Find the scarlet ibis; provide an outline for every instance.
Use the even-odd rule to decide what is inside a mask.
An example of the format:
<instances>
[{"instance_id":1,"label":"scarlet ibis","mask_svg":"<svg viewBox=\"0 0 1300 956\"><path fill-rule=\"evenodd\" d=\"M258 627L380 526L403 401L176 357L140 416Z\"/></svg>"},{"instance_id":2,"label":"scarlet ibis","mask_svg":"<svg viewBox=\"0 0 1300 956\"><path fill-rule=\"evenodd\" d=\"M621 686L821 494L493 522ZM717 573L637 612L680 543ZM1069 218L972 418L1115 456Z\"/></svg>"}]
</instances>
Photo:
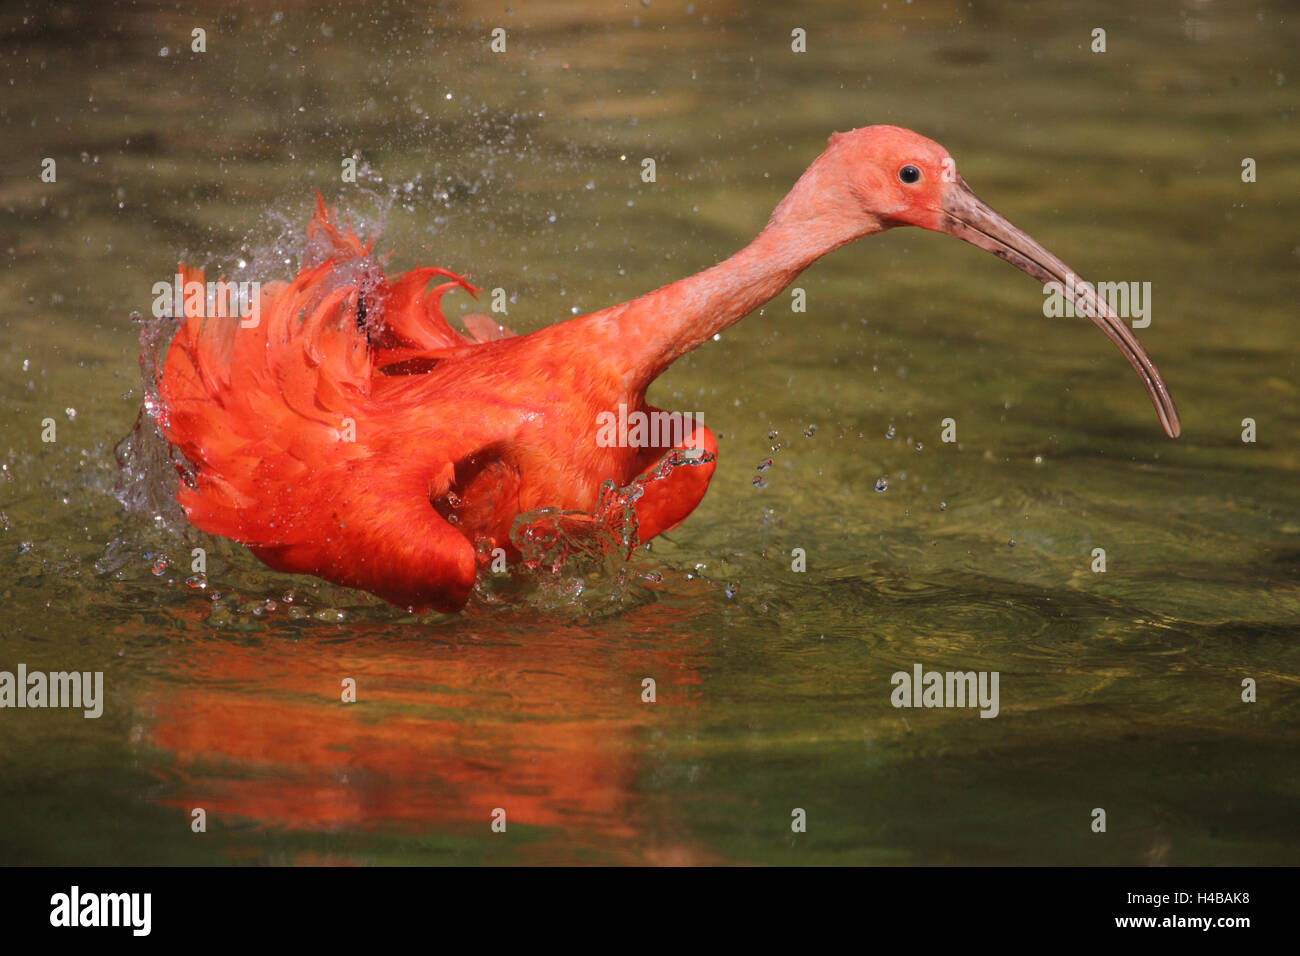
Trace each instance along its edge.
<instances>
[{"instance_id":1,"label":"scarlet ibis","mask_svg":"<svg viewBox=\"0 0 1300 956\"><path fill-rule=\"evenodd\" d=\"M517 558L509 533L517 515L544 508L594 512L603 482L624 486L646 475L634 508L641 542L681 523L701 501L715 468L715 435L694 421L672 440L611 444L597 440L598 416L620 408L647 413L646 389L671 363L778 294L815 260L842 245L896 226L915 226L951 235L991 252L1042 282L1075 289L1076 305L1114 342L1140 375L1167 434L1179 435L1179 417L1159 371L1127 326L1089 285L1073 283L1072 269L973 195L944 147L905 128L875 126L834 134L751 243L723 263L624 303L518 337L481 316L466 321L469 337L452 330L438 306L444 293L457 286L477 292L459 275L425 267L389 279L351 228L341 229L319 198L309 229L309 254L296 278L261 289L259 323L181 315L159 381L158 425L192 466L176 495L189 520L201 529L241 542L273 569L308 574L373 593L400 606L459 611L494 548ZM199 271L182 269L188 281L203 281Z\"/></svg>"}]
</instances>

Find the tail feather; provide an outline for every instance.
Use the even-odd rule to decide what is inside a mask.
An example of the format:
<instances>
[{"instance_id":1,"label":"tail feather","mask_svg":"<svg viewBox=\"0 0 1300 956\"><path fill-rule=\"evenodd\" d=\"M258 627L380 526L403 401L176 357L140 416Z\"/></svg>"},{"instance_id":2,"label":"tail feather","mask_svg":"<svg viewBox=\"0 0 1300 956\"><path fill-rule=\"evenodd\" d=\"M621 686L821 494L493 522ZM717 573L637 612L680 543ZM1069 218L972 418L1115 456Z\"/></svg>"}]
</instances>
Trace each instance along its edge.
<instances>
[{"instance_id":1,"label":"tail feather","mask_svg":"<svg viewBox=\"0 0 1300 956\"><path fill-rule=\"evenodd\" d=\"M325 206L323 198L317 191L314 213L306 228L309 241L309 255L326 261L342 262L353 259L368 259L375 243L365 244L348 225L345 230L341 230L332 222L334 210Z\"/></svg>"},{"instance_id":2,"label":"tail feather","mask_svg":"<svg viewBox=\"0 0 1300 956\"><path fill-rule=\"evenodd\" d=\"M315 212L308 226L308 263L291 282L268 283L260 292L257 324L245 326L238 317L205 317L197 307L180 317L160 375L158 425L194 468L193 486L183 486L176 496L191 521L202 529L262 548L305 548L308 523L297 520L316 504L307 489L324 474L340 472L368 454L366 443L342 440L348 426L363 432L367 425L367 401L389 355L402 351L458 350L478 344L449 327L438 303L450 289L478 290L454 273L438 268L419 268L388 281L372 255L373 243L365 243L349 228L340 228L318 194ZM185 282L204 282L201 269L180 267ZM439 277L451 280L429 289L429 283Z\"/></svg>"},{"instance_id":3,"label":"tail feather","mask_svg":"<svg viewBox=\"0 0 1300 956\"><path fill-rule=\"evenodd\" d=\"M374 342L382 351L401 347L427 349L452 347L472 341L451 328L440 310L440 301L447 292L458 287L474 294L480 291L452 273L436 267L426 267L408 272L392 285L384 299L379 304L385 322ZM455 279L426 291L429 282L435 277L450 277Z\"/></svg>"}]
</instances>

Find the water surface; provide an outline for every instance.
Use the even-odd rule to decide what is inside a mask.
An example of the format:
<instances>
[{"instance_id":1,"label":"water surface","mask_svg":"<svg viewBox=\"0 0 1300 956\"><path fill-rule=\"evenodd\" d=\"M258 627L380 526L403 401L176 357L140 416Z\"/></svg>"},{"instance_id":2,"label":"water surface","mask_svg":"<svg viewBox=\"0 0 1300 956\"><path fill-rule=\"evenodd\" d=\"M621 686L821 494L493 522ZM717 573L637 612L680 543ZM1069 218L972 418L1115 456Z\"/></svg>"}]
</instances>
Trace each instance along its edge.
<instances>
[{"instance_id":1,"label":"water surface","mask_svg":"<svg viewBox=\"0 0 1300 956\"><path fill-rule=\"evenodd\" d=\"M1295 752L1300 701L1300 421L1295 336L1300 181L1295 8L1288 4L821 3L812 9L656 1L621 4L245 4L13 5L0 16L3 81L0 204L0 668L103 670L108 701L98 721L64 711L0 710L0 861L8 863L1300 863ZM1040 288L992 257L945 237L902 229L834 253L802 276L809 311L795 315L785 295L675 365L650 392L656 406L701 413L720 437L720 465L703 506L618 575L603 567L490 588L459 617L412 617L352 591L270 572L239 547L120 506L114 444L130 430L142 397L134 320L179 259L216 270L254 259L270 275L319 191L362 224L379 224L392 270L434 263L510 292L509 324L524 332L623 300L715 263L747 242L832 131L876 123L907 125L946 144L979 195L1091 279L1152 282L1152 325L1140 333L1180 403L1184 437L1165 439L1130 367L1088 322L1044 318ZM1000 714L892 708L890 674L914 666L1000 672ZM206 587L187 585L191 547L208 549ZM360 183L339 182L346 156L359 159ZM790 52L792 28L808 31L808 53ZM487 49L495 26L507 29L507 53ZM189 51L194 27L207 29L207 53ZM1107 29L1107 53L1089 51L1094 27ZM38 177L45 156L57 159L57 184ZM940 421L952 417L960 441L940 442ZM358 703L339 701L344 678L357 681ZM507 809L507 833L490 832L493 809ZM642 158L657 160L657 182L641 182ZM1257 160L1257 182L1241 182L1242 158ZM792 809L807 811L807 833L791 833ZM1095 807L1108 811L1106 834L1089 829ZM206 809L207 833L190 831L193 808ZM1107 573L1091 572L1093 548L1106 549ZM1257 681L1258 702L1242 703L1242 679Z\"/></svg>"}]
</instances>

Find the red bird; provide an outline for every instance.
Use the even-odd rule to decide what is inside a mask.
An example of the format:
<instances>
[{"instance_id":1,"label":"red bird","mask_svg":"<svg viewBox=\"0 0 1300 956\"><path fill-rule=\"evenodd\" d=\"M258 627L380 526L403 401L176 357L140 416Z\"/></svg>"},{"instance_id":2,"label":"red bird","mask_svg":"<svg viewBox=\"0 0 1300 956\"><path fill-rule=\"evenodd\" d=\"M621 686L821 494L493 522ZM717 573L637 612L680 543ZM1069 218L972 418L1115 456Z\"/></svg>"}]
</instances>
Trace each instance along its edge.
<instances>
[{"instance_id":1,"label":"red bird","mask_svg":"<svg viewBox=\"0 0 1300 956\"><path fill-rule=\"evenodd\" d=\"M1089 286L1067 280L1073 270L974 196L943 147L905 128L875 126L832 135L828 147L799 179L755 240L727 261L639 298L517 337L481 316L466 320L473 339L452 330L438 307L445 291L468 283L443 269L423 268L389 279L353 232L339 230L318 199L306 264L294 280L261 289L259 324L189 315L180 318L159 382L157 422L194 468L176 496L192 524L244 544L269 566L364 589L398 605L452 611L462 608L489 553L498 546L514 556L510 530L517 515L547 507L594 513L605 481L621 486L654 471L634 504L640 541L682 523L703 498L713 472L716 442L709 430L689 420L677 446L610 447L597 439L599 414L618 410L656 412L644 401L648 387L671 363L774 297L816 259L849 242L898 226L915 226L952 235L994 253L1038 280L1074 289L1075 303L1117 345L1140 375L1168 435L1179 435L1179 417L1160 374L1130 330ZM680 467L657 467L676 449Z\"/></svg>"}]
</instances>

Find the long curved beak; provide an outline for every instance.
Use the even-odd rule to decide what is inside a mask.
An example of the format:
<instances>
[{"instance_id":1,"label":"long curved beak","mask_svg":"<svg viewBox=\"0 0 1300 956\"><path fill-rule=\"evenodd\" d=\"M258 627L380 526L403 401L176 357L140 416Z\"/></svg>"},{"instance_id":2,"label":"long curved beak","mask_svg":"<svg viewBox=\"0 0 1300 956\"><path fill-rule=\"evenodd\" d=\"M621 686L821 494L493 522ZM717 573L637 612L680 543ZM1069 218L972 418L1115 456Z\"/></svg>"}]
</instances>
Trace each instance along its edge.
<instances>
[{"instance_id":1,"label":"long curved beak","mask_svg":"<svg viewBox=\"0 0 1300 956\"><path fill-rule=\"evenodd\" d=\"M1159 371L1136 337L1105 300L1097 296L1094 288L1083 281L1059 259L976 197L960 177L946 195L942 210L941 231L984 249L1005 260L1043 283L1057 282L1065 294L1073 294L1075 310L1088 316L1116 345L1141 377L1165 431L1171 437L1178 437L1181 429L1179 417L1174 403Z\"/></svg>"}]
</instances>

